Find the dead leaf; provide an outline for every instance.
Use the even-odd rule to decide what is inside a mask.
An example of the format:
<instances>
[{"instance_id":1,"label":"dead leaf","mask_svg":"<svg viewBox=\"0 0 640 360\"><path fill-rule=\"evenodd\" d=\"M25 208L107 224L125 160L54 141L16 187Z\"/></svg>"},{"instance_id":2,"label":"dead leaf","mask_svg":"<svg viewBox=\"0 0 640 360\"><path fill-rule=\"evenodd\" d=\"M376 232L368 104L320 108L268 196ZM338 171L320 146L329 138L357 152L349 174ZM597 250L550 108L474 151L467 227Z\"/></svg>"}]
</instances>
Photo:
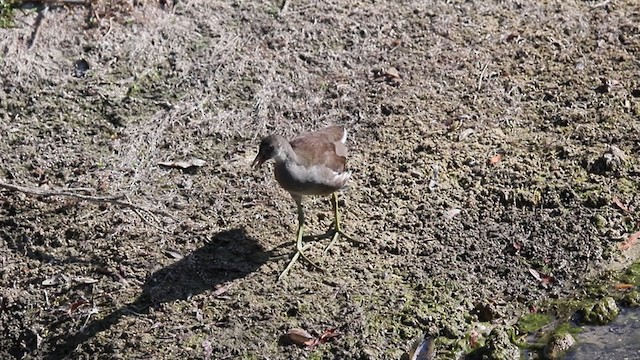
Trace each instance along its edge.
<instances>
[{"instance_id":1,"label":"dead leaf","mask_svg":"<svg viewBox=\"0 0 640 360\"><path fill-rule=\"evenodd\" d=\"M98 280L96 279L91 278L87 277L75 277L74 280L75 281L82 284L93 284L98 282Z\"/></svg>"},{"instance_id":2,"label":"dead leaf","mask_svg":"<svg viewBox=\"0 0 640 360\"><path fill-rule=\"evenodd\" d=\"M636 286L632 284L620 283L614 285L614 289L619 290L627 290L635 288Z\"/></svg>"},{"instance_id":3,"label":"dead leaf","mask_svg":"<svg viewBox=\"0 0 640 360\"><path fill-rule=\"evenodd\" d=\"M299 346L306 346L310 347L315 346L315 342L319 341L305 330L300 328L293 328L288 331L287 336L290 341L295 344Z\"/></svg>"},{"instance_id":4,"label":"dead leaf","mask_svg":"<svg viewBox=\"0 0 640 360\"><path fill-rule=\"evenodd\" d=\"M73 303L69 306L68 313L70 315L74 313L77 309L83 305L88 304L88 301L83 299L81 299Z\"/></svg>"},{"instance_id":5,"label":"dead leaf","mask_svg":"<svg viewBox=\"0 0 640 360\"><path fill-rule=\"evenodd\" d=\"M478 339L479 341L480 334L476 331L474 330L470 332L469 339L469 347L472 349L477 348L479 344Z\"/></svg>"},{"instance_id":6,"label":"dead leaf","mask_svg":"<svg viewBox=\"0 0 640 360\"><path fill-rule=\"evenodd\" d=\"M450 209L446 212L444 217L448 220L453 218L461 213L461 210L456 208L452 209Z\"/></svg>"},{"instance_id":7,"label":"dead leaf","mask_svg":"<svg viewBox=\"0 0 640 360\"><path fill-rule=\"evenodd\" d=\"M338 331L337 333L337 328L327 328L321 335L318 340L317 344L323 344L335 337L337 337L341 335Z\"/></svg>"},{"instance_id":8,"label":"dead leaf","mask_svg":"<svg viewBox=\"0 0 640 360\"><path fill-rule=\"evenodd\" d=\"M218 285L216 289L213 293L214 296L217 297L221 296L229 290L229 286L225 284L226 285Z\"/></svg>"},{"instance_id":9,"label":"dead leaf","mask_svg":"<svg viewBox=\"0 0 640 360\"><path fill-rule=\"evenodd\" d=\"M204 160L196 158L193 158L189 160L177 161L167 161L159 162L158 165L168 167L174 168L187 169L195 167L201 167L207 162Z\"/></svg>"},{"instance_id":10,"label":"dead leaf","mask_svg":"<svg viewBox=\"0 0 640 360\"><path fill-rule=\"evenodd\" d=\"M164 253L172 258L176 260L181 260L183 257L183 255L175 251L171 250L165 250Z\"/></svg>"},{"instance_id":11,"label":"dead leaf","mask_svg":"<svg viewBox=\"0 0 640 360\"><path fill-rule=\"evenodd\" d=\"M394 67L390 67L385 70L378 70L374 72L374 77L375 75L374 82L386 82L392 85L396 86L400 84L401 77L398 70Z\"/></svg>"},{"instance_id":12,"label":"dead leaf","mask_svg":"<svg viewBox=\"0 0 640 360\"><path fill-rule=\"evenodd\" d=\"M390 76L388 77L398 78L399 80L400 76L400 75L398 71L395 67L391 67L387 69L385 75Z\"/></svg>"},{"instance_id":13,"label":"dead leaf","mask_svg":"<svg viewBox=\"0 0 640 360\"><path fill-rule=\"evenodd\" d=\"M529 271L535 279L539 281L545 288L550 284L554 282L555 280L553 277L548 275L542 274L535 270L536 269L528 268Z\"/></svg>"},{"instance_id":14,"label":"dead leaf","mask_svg":"<svg viewBox=\"0 0 640 360\"><path fill-rule=\"evenodd\" d=\"M498 164L502 159L502 154L496 154L487 161L488 165L494 166Z\"/></svg>"},{"instance_id":15,"label":"dead leaf","mask_svg":"<svg viewBox=\"0 0 640 360\"><path fill-rule=\"evenodd\" d=\"M434 358L434 340L430 337L426 337L424 338L420 338L414 342L411 348L407 358L411 360L430 360Z\"/></svg>"},{"instance_id":16,"label":"dead leaf","mask_svg":"<svg viewBox=\"0 0 640 360\"><path fill-rule=\"evenodd\" d=\"M529 271L533 276L536 280L541 281L542 281L542 278L539 273L535 269L529 268Z\"/></svg>"},{"instance_id":17,"label":"dead leaf","mask_svg":"<svg viewBox=\"0 0 640 360\"><path fill-rule=\"evenodd\" d=\"M640 236L640 231L637 232L631 235L624 241L618 245L619 249L623 251L627 250L633 246L637 241Z\"/></svg>"},{"instance_id":18,"label":"dead leaf","mask_svg":"<svg viewBox=\"0 0 640 360\"><path fill-rule=\"evenodd\" d=\"M42 281L41 285L46 286L50 286L57 285L59 282L59 280L57 276L52 276L54 277L51 277Z\"/></svg>"},{"instance_id":19,"label":"dead leaf","mask_svg":"<svg viewBox=\"0 0 640 360\"><path fill-rule=\"evenodd\" d=\"M68 281L68 277L64 275L60 274L57 274L45 280L43 280L41 284L44 286L51 286L58 285L64 283Z\"/></svg>"},{"instance_id":20,"label":"dead leaf","mask_svg":"<svg viewBox=\"0 0 640 360\"><path fill-rule=\"evenodd\" d=\"M542 282L541 282L544 287L546 287L546 285L553 284L551 283L555 282L555 278L552 276L547 275L543 275L543 278Z\"/></svg>"},{"instance_id":21,"label":"dead leaf","mask_svg":"<svg viewBox=\"0 0 640 360\"><path fill-rule=\"evenodd\" d=\"M466 129L459 134L459 141L461 141L465 140L475 133L475 130L470 128L469 128L467 129Z\"/></svg>"},{"instance_id":22,"label":"dead leaf","mask_svg":"<svg viewBox=\"0 0 640 360\"><path fill-rule=\"evenodd\" d=\"M629 212L629 208L622 203L617 196L614 196L613 199L614 204L624 212L627 213Z\"/></svg>"},{"instance_id":23,"label":"dead leaf","mask_svg":"<svg viewBox=\"0 0 640 360\"><path fill-rule=\"evenodd\" d=\"M288 334L290 339L295 343L299 345L303 344L307 346L307 350L312 350L316 347L327 342L332 338L337 337L341 335L337 330L337 328L327 328L317 339L310 335L309 333L302 329L291 329ZM303 342L299 343L292 340L291 334L293 330L295 330L295 336L300 337L299 341L300 340L308 339Z\"/></svg>"}]
</instances>

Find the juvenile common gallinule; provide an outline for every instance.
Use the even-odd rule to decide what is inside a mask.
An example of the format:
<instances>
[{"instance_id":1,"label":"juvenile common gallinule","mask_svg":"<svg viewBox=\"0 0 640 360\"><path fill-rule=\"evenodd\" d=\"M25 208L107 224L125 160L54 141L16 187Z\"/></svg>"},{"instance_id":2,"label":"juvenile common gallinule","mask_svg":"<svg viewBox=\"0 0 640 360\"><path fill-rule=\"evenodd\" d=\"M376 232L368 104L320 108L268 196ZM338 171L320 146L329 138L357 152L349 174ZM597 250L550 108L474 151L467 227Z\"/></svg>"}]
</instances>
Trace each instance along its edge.
<instances>
[{"instance_id":1,"label":"juvenile common gallinule","mask_svg":"<svg viewBox=\"0 0 640 360\"><path fill-rule=\"evenodd\" d=\"M339 217L337 191L345 187L351 175L345 168L347 149L345 145L348 131L342 126L330 126L314 132L304 133L290 141L279 135L271 135L264 138L261 142L257 156L253 162L252 167L257 168L270 159L275 159L274 171L276 179L282 188L288 191L296 202L298 215L297 250L289 264L278 279L285 277L300 255L311 264L319 267L304 254L305 248L302 244L304 221L304 214L302 204L302 198L306 195L332 195L332 203L334 212L335 230L332 240L327 249L336 241L338 236L342 235L350 239L342 230Z\"/></svg>"}]
</instances>

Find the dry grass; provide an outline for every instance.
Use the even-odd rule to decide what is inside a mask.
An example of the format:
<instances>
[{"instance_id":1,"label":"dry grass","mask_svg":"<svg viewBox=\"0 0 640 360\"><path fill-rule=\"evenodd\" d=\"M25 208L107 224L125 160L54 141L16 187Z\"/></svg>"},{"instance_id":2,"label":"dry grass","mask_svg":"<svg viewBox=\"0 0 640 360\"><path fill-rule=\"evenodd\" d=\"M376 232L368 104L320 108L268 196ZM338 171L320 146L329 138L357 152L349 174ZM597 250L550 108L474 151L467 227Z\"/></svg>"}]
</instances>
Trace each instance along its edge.
<instances>
[{"instance_id":1,"label":"dry grass","mask_svg":"<svg viewBox=\"0 0 640 360\"><path fill-rule=\"evenodd\" d=\"M613 140L628 155L638 150L637 63L640 17L631 0L592 8L583 2L506 4L502 2L389 2L372 4L354 0L313 3L289 1L284 13L280 2L181 1L174 4L95 1L88 6L51 7L48 11L17 13L13 29L0 29L2 91L0 95L0 176L9 182L45 188L86 187L100 190L96 195L123 194L133 203L169 211L178 221L161 219L160 230L128 210L98 205L43 201L0 192L3 271L0 278L6 309L2 331L16 335L3 344L10 348L35 332L44 342L11 351L35 358L65 354L83 357L93 353L130 358L202 357L210 340L213 358L306 358L305 350L278 345L277 338L293 326L321 332L325 326L341 326L344 337L317 350L322 358L395 358L422 332L461 339L476 302L503 303L504 322L541 299L570 294L590 269L601 269L614 257L611 245L628 230L625 215L607 205L613 193L636 209L638 161L633 156L620 171L594 175L585 164L596 162ZM284 284L274 282L293 246L294 203L268 173L249 170L259 138L273 131L288 136L332 123L349 125L353 183L346 197L345 223L349 232L370 245L364 248L340 243L326 256L310 251L329 271L324 274L299 265ZM67 318L55 311L84 297L102 312L90 319L82 342L67 335L78 333L85 319ZM308 202L309 233L322 233L330 224L329 204L322 199ZM42 281L58 274L97 278L96 285L42 287ZM203 158L208 164L194 173L158 167L158 161ZM553 286L543 287L532 278L528 268L556 277ZM392 66L400 72L399 85L374 79ZM590 224L595 213L607 218L607 233ZM221 298L211 290L225 283L231 287ZM486 164L497 153L504 154L496 165ZM17 316L26 308L33 309L33 317ZM90 66L86 71L75 68L82 59ZM597 93L604 80L615 85Z\"/></svg>"}]
</instances>

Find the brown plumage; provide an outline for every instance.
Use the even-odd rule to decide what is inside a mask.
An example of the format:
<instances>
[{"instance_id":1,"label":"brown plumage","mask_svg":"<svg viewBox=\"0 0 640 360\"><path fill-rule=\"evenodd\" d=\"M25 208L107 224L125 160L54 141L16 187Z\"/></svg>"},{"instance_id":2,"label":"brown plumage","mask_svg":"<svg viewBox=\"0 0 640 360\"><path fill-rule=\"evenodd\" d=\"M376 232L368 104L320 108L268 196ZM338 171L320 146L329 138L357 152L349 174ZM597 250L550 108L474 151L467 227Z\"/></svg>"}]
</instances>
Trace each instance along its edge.
<instances>
[{"instance_id":1,"label":"brown plumage","mask_svg":"<svg viewBox=\"0 0 640 360\"><path fill-rule=\"evenodd\" d=\"M339 173L343 172L346 163L347 149L345 145L347 133L343 126L331 126L320 130L303 134L293 139L290 143L294 151L302 156L303 160L308 162L305 164L308 166L321 164Z\"/></svg>"},{"instance_id":2,"label":"brown plumage","mask_svg":"<svg viewBox=\"0 0 640 360\"><path fill-rule=\"evenodd\" d=\"M347 136L347 130L342 126L330 126L317 131L302 134L290 141L279 135L271 135L264 138L261 142L258 153L252 164L252 168L257 168L270 159L275 159L274 173L279 185L290 193L297 205L299 225L297 233L297 252L287 267L280 276L280 279L286 275L299 256L303 256L310 263L317 266L304 255L302 243L304 216L302 205L302 196L307 195L332 195L335 219L335 232L330 247L337 239L338 234L345 235L340 225L336 191L345 187L351 175L345 168L347 149L345 144Z\"/></svg>"}]
</instances>

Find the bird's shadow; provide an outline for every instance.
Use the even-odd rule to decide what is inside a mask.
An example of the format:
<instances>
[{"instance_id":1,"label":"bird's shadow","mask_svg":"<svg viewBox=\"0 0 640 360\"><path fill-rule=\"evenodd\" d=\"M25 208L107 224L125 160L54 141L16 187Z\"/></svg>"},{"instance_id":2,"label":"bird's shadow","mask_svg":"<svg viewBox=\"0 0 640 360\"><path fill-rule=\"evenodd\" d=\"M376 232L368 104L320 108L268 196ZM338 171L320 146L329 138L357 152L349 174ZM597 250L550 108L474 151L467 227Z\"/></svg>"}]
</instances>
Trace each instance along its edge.
<instances>
[{"instance_id":1,"label":"bird's shadow","mask_svg":"<svg viewBox=\"0 0 640 360\"><path fill-rule=\"evenodd\" d=\"M102 318L90 322L75 334L58 335L48 340L51 351L43 358L52 360L69 357L77 347L85 343L101 331L107 330L119 322L122 318L136 314L145 314L149 308L179 300L208 291L214 291L217 285L248 275L270 259L270 255L253 239L247 236L244 229L234 229L216 234L209 242L176 262L153 273L147 278L138 297L130 303L116 309Z\"/></svg>"}]
</instances>

